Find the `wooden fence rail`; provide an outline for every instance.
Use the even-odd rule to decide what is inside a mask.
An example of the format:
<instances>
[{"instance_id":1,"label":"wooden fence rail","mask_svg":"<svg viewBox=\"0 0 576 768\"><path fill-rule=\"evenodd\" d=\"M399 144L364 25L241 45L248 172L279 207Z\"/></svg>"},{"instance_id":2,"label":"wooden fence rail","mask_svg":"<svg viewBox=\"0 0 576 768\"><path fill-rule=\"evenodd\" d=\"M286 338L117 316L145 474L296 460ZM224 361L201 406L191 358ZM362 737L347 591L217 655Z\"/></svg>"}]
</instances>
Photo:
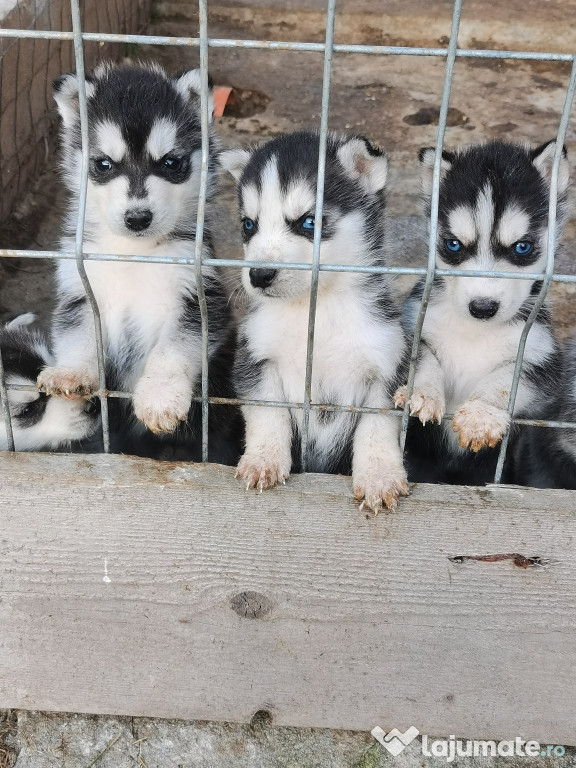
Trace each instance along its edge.
<instances>
[{"instance_id":1,"label":"wooden fence rail","mask_svg":"<svg viewBox=\"0 0 576 768\"><path fill-rule=\"evenodd\" d=\"M319 475L293 476L284 487L262 494L246 492L227 467L163 463L118 456L0 454L0 707L248 722L257 710L269 710L275 724L360 729L416 726L423 733L483 739L525 738L560 744L576 744L576 493L507 487L465 488L420 485L394 514L368 517L352 502L349 478ZM463 557L514 553L536 560L474 560Z\"/></svg>"}]
</instances>

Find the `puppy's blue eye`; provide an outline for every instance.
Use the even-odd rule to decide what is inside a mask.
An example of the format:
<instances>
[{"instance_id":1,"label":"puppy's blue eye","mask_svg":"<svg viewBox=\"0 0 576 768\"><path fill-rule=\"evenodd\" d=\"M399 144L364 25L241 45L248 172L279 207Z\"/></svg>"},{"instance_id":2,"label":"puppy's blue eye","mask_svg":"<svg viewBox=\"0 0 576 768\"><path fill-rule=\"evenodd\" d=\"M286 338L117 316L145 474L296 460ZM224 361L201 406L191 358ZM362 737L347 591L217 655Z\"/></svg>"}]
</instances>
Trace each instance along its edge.
<instances>
[{"instance_id":1,"label":"puppy's blue eye","mask_svg":"<svg viewBox=\"0 0 576 768\"><path fill-rule=\"evenodd\" d=\"M176 171L181 167L182 163L182 158L171 156L165 156L162 161L163 167L167 170L172 171Z\"/></svg>"},{"instance_id":2,"label":"puppy's blue eye","mask_svg":"<svg viewBox=\"0 0 576 768\"><path fill-rule=\"evenodd\" d=\"M306 216L302 222L301 227L306 230L311 231L313 231L315 227L315 220L313 216Z\"/></svg>"},{"instance_id":3,"label":"puppy's blue eye","mask_svg":"<svg viewBox=\"0 0 576 768\"><path fill-rule=\"evenodd\" d=\"M447 250L453 253L457 253L461 250L462 246L461 242L457 239L453 238L454 239L445 239L444 243Z\"/></svg>"},{"instance_id":4,"label":"puppy's blue eye","mask_svg":"<svg viewBox=\"0 0 576 768\"><path fill-rule=\"evenodd\" d=\"M519 241L514 244L513 248L515 253L519 255L527 255L532 251L533 247L533 243L526 241Z\"/></svg>"},{"instance_id":5,"label":"puppy's blue eye","mask_svg":"<svg viewBox=\"0 0 576 768\"><path fill-rule=\"evenodd\" d=\"M243 228L244 232L249 233L253 232L255 228L255 223L252 219L248 218L244 218L242 221Z\"/></svg>"},{"instance_id":6,"label":"puppy's blue eye","mask_svg":"<svg viewBox=\"0 0 576 768\"><path fill-rule=\"evenodd\" d=\"M102 174L109 173L113 168L113 164L111 160L106 157L94 159L94 167L96 171Z\"/></svg>"}]
</instances>

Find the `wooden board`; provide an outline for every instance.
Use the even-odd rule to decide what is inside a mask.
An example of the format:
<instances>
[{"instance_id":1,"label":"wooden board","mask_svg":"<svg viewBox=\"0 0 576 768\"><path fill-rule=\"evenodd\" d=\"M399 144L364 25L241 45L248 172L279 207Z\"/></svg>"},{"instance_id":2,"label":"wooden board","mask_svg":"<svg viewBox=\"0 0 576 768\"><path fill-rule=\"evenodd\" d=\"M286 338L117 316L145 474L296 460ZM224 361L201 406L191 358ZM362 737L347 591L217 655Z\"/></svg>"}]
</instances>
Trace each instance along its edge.
<instances>
[{"instance_id":1,"label":"wooden board","mask_svg":"<svg viewBox=\"0 0 576 768\"><path fill-rule=\"evenodd\" d=\"M291 477L285 487L261 494L245 491L230 468L185 464L165 464L119 456L79 456L36 454L0 454L0 707L248 722L257 710L269 710L275 724L354 729L417 727L422 733L512 740L515 736L560 744L576 744L576 610L575 493L499 487L471 488L419 485L394 513L368 518L352 500L348 478L313 475ZM550 559L550 564L523 569L511 562L450 561L448 556L511 553Z\"/></svg>"}]
</instances>

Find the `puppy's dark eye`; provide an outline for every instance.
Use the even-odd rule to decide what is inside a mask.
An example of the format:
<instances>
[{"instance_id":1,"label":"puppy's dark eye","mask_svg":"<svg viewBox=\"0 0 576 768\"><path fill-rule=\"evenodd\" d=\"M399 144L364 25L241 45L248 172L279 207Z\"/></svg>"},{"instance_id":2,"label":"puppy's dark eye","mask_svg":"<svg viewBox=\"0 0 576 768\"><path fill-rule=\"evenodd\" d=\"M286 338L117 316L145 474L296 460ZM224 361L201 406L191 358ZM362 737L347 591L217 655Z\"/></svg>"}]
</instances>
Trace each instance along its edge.
<instances>
[{"instance_id":1,"label":"puppy's dark eye","mask_svg":"<svg viewBox=\"0 0 576 768\"><path fill-rule=\"evenodd\" d=\"M182 167L183 163L183 158L167 155L162 160L162 165L165 170L172 171L177 171Z\"/></svg>"},{"instance_id":2,"label":"puppy's dark eye","mask_svg":"<svg viewBox=\"0 0 576 768\"><path fill-rule=\"evenodd\" d=\"M301 225L302 229L309 231L313 231L315 227L315 220L314 216L309 215L311 216L307 216L302 220Z\"/></svg>"},{"instance_id":3,"label":"puppy's dark eye","mask_svg":"<svg viewBox=\"0 0 576 768\"><path fill-rule=\"evenodd\" d=\"M452 253L457 253L461 251L462 247L462 243L457 239L454 238L450 239L446 239L444 242L446 249Z\"/></svg>"},{"instance_id":4,"label":"puppy's dark eye","mask_svg":"<svg viewBox=\"0 0 576 768\"><path fill-rule=\"evenodd\" d=\"M114 168L114 163L107 157L100 157L102 158L97 158L93 161L93 165L94 169L98 174L103 175L109 174Z\"/></svg>"},{"instance_id":5,"label":"puppy's dark eye","mask_svg":"<svg viewBox=\"0 0 576 768\"><path fill-rule=\"evenodd\" d=\"M248 218L243 218L242 221L243 231L247 234L251 234L255 231L256 227L256 223L252 219Z\"/></svg>"},{"instance_id":6,"label":"puppy's dark eye","mask_svg":"<svg viewBox=\"0 0 576 768\"><path fill-rule=\"evenodd\" d=\"M515 254L523 256L529 254L533 249L533 243L529 241L518 241L512 246Z\"/></svg>"}]
</instances>

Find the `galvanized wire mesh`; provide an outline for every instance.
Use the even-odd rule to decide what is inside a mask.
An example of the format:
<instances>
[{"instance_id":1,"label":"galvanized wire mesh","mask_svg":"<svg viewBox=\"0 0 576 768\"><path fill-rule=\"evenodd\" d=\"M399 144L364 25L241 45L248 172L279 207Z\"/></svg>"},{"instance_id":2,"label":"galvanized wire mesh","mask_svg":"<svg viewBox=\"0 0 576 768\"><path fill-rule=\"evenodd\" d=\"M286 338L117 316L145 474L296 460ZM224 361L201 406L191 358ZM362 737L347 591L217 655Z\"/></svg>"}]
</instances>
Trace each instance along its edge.
<instances>
[{"instance_id":1,"label":"galvanized wire mesh","mask_svg":"<svg viewBox=\"0 0 576 768\"><path fill-rule=\"evenodd\" d=\"M44 31L28 29L0 29L0 42L13 38L47 40L72 40L80 88L80 113L83 153L82 187L75 252L39 250L3 250L3 257L75 259L94 313L99 369L99 396L102 404L104 443L105 450L109 451L109 429L107 415L107 397L130 397L130 393L106 390L105 361L98 307L84 268L85 260L122 261L150 261L158 263L187 263L195 266L202 323L202 389L196 400L202 403L202 445L203 461L208 457L208 403L259 405L303 409L302 463L305 470L310 412L317 409L338 411L380 413L387 409L313 403L311 387L313 362L315 317L319 272L326 271L419 275L425 277L424 289L413 339L405 410L397 415L402 418L401 445L405 442L409 413L408 402L412 391L421 333L435 275L542 280L542 287L522 333L508 406L509 414L513 414L527 337L552 282L576 283L576 275L554 274L558 172L576 87L576 54L548 52L462 49L458 47L458 36L462 11L462 0L454 0L448 47L431 48L403 46L348 45L334 43L334 26L338 0L327 0L325 42L316 43L208 38L208 0L199 0L199 34L198 38L116 34L83 31L78 0L70 0L72 31ZM329 265L321 263L321 225L315 228L313 259L311 264L266 262L268 267L311 271L311 282L305 382L303 382L302 403L208 397L208 313L202 282L202 265L240 268L261 267L266 263L216 259L202 256L208 165L208 56L210 48L234 48L324 52L324 63L317 191L316 222L322 222L324 179L332 57L334 53L358 53L377 56L401 55L442 57L446 59L443 91L436 140L431 203L428 260L427 268L405 267L363 267L355 265ZM82 248L88 168L87 114L84 81L84 46L95 43L129 43L143 45L190 46L199 48L202 85L201 93L202 161L195 253L187 258L124 256L113 254L84 254ZM505 272L435 268L441 155L445 133L456 58L500 59L571 62L572 69L557 133L556 149L551 172L546 269L543 273ZM14 449L2 364L0 359L0 390L10 449ZM557 428L576 426L565 422L522 419L512 419L512 423ZM509 437L509 430L501 445L495 481L500 483Z\"/></svg>"}]
</instances>

